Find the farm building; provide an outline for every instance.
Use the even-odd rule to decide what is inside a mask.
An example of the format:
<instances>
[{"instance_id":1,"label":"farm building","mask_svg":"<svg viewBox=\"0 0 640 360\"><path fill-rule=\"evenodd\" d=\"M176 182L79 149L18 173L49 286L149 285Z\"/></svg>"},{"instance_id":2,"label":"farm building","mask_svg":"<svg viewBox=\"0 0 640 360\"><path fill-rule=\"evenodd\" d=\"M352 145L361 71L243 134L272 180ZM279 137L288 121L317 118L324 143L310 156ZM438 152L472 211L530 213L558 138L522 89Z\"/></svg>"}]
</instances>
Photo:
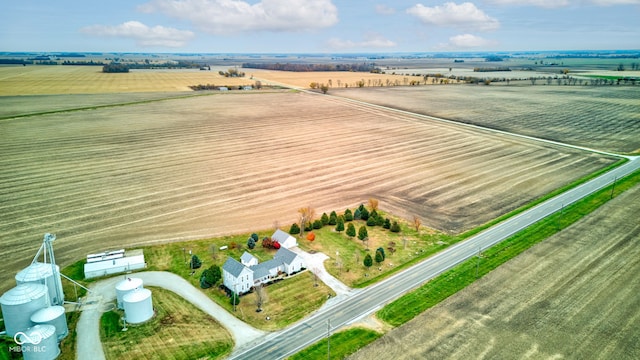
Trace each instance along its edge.
<instances>
[{"instance_id":1,"label":"farm building","mask_svg":"<svg viewBox=\"0 0 640 360\"><path fill-rule=\"evenodd\" d=\"M146 267L143 251L140 249L128 251L120 250L87 255L87 263L84 264L84 274L86 279L126 272L134 270L142 269Z\"/></svg>"},{"instance_id":2,"label":"farm building","mask_svg":"<svg viewBox=\"0 0 640 360\"><path fill-rule=\"evenodd\" d=\"M229 257L222 268L223 276L223 284L230 290L242 294L248 292L253 286L270 282L274 279L283 274L288 276L305 269L306 265L303 259L296 253L282 246L275 254L273 259L261 263L252 255L245 251L241 258L241 262Z\"/></svg>"},{"instance_id":3,"label":"farm building","mask_svg":"<svg viewBox=\"0 0 640 360\"><path fill-rule=\"evenodd\" d=\"M277 229L274 233L271 238L276 241L283 247L288 249L297 246L297 240L292 236L286 232L283 231L279 229Z\"/></svg>"},{"instance_id":4,"label":"farm building","mask_svg":"<svg viewBox=\"0 0 640 360\"><path fill-rule=\"evenodd\" d=\"M223 266L223 284L229 289L240 294L248 292L253 285L254 281L253 274L253 270L234 259L229 256Z\"/></svg>"}]
</instances>

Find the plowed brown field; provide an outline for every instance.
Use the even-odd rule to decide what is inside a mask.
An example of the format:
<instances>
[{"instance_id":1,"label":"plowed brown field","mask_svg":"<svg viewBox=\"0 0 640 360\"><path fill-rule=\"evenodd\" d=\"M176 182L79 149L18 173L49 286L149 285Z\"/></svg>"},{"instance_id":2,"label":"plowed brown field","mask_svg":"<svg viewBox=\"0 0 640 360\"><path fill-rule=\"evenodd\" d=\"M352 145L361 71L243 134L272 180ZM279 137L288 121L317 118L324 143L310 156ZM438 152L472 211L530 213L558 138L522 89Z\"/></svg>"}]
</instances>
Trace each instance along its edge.
<instances>
[{"instance_id":1,"label":"plowed brown field","mask_svg":"<svg viewBox=\"0 0 640 360\"><path fill-rule=\"evenodd\" d=\"M640 187L636 186L603 206L581 221L530 249L406 324L392 331L359 352L350 359L370 359L380 354L393 359L634 359L640 358L640 254L640 225L637 220L640 209Z\"/></svg>"},{"instance_id":2,"label":"plowed brown field","mask_svg":"<svg viewBox=\"0 0 640 360\"><path fill-rule=\"evenodd\" d=\"M332 89L330 93L378 104L491 128L612 152L640 153L640 86L559 86L553 85L519 86L448 85L438 86L347 89Z\"/></svg>"},{"instance_id":3,"label":"plowed brown field","mask_svg":"<svg viewBox=\"0 0 640 360\"><path fill-rule=\"evenodd\" d=\"M14 273L29 263L45 232L57 233L57 258L63 266L92 252L147 243L199 238L268 228L276 221L287 226L297 218L297 208L311 204L319 213L354 206L372 197L378 198L383 209L402 216L420 215L427 226L453 233L475 227L615 161L607 157L417 118L318 95L298 93L254 93L226 94L36 116L0 121L0 220L2 272L1 289L10 288Z\"/></svg>"}]
</instances>

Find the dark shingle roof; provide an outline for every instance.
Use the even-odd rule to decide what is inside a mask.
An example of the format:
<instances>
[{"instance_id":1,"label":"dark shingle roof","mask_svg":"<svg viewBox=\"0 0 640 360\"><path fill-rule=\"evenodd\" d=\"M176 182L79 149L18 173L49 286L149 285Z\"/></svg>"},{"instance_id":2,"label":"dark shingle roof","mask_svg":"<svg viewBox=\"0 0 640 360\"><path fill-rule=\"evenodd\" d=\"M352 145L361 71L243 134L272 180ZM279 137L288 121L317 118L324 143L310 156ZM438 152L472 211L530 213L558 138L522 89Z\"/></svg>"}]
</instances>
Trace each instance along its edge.
<instances>
[{"instance_id":1,"label":"dark shingle roof","mask_svg":"<svg viewBox=\"0 0 640 360\"><path fill-rule=\"evenodd\" d=\"M243 264L234 259L230 257L229 256L223 266L223 270L227 271L235 277L238 277L242 271L246 268Z\"/></svg>"},{"instance_id":2,"label":"dark shingle roof","mask_svg":"<svg viewBox=\"0 0 640 360\"><path fill-rule=\"evenodd\" d=\"M290 250L286 248L281 247L276 253L274 256L274 259L277 259L286 264L291 264L294 260L296 258L297 254Z\"/></svg>"}]
</instances>

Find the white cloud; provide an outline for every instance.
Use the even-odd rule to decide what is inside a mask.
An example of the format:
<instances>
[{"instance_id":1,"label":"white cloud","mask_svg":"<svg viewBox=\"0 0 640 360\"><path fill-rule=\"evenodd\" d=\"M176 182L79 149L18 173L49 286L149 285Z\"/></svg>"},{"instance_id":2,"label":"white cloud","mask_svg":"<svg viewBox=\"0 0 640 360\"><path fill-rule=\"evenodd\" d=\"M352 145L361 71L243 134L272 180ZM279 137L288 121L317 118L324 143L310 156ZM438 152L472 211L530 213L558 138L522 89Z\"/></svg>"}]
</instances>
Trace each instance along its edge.
<instances>
[{"instance_id":1,"label":"white cloud","mask_svg":"<svg viewBox=\"0 0 640 360\"><path fill-rule=\"evenodd\" d=\"M640 0L572 0L574 1L566 0L490 0L490 3L501 5L528 6L534 6L546 8L554 8L565 7L571 5L585 5L592 4L598 6L632 5L640 5Z\"/></svg>"},{"instance_id":2,"label":"white cloud","mask_svg":"<svg viewBox=\"0 0 640 360\"><path fill-rule=\"evenodd\" d=\"M495 4L502 5L530 6L535 6L547 8L555 8L567 6L570 4L569 0L491 0L490 2Z\"/></svg>"},{"instance_id":3,"label":"white cloud","mask_svg":"<svg viewBox=\"0 0 640 360\"><path fill-rule=\"evenodd\" d=\"M187 41L194 37L194 32L159 26L150 27L138 21L129 21L115 26L97 25L89 26L81 29L81 32L92 35L101 36L129 38L134 39L139 46L148 47L181 47L185 45Z\"/></svg>"},{"instance_id":4,"label":"white cloud","mask_svg":"<svg viewBox=\"0 0 640 360\"><path fill-rule=\"evenodd\" d=\"M350 40L344 40L336 38L330 39L328 42L328 46L333 49L339 50L361 48L389 48L394 47L398 44L390 40L389 40L378 34L368 34L364 37L363 41L357 42Z\"/></svg>"},{"instance_id":5,"label":"white cloud","mask_svg":"<svg viewBox=\"0 0 640 360\"><path fill-rule=\"evenodd\" d=\"M596 5L604 6L625 5L640 5L640 0L591 0L590 2Z\"/></svg>"},{"instance_id":6,"label":"white cloud","mask_svg":"<svg viewBox=\"0 0 640 360\"><path fill-rule=\"evenodd\" d=\"M247 31L301 31L328 27L338 23L338 10L331 0L262 0L254 4L244 1L232 0L153 0L140 6L139 10L147 13L160 12L168 16L189 21L204 31L215 34L233 33Z\"/></svg>"},{"instance_id":7,"label":"white cloud","mask_svg":"<svg viewBox=\"0 0 640 360\"><path fill-rule=\"evenodd\" d=\"M381 15L390 15L395 14L396 10L395 9L383 4L379 4L375 6L375 12Z\"/></svg>"},{"instance_id":8,"label":"white cloud","mask_svg":"<svg viewBox=\"0 0 640 360\"><path fill-rule=\"evenodd\" d=\"M440 6L429 7L419 4L407 9L407 13L415 16L422 22L428 25L449 26L466 29L471 29L485 31L498 29L500 25L498 20L489 16L479 9L473 3L467 2L459 4L448 2Z\"/></svg>"},{"instance_id":9,"label":"white cloud","mask_svg":"<svg viewBox=\"0 0 640 360\"><path fill-rule=\"evenodd\" d=\"M457 35L449 38L449 44L456 48L470 48L491 46L496 44L496 41L488 40L478 36L470 34L460 34L462 35Z\"/></svg>"}]
</instances>

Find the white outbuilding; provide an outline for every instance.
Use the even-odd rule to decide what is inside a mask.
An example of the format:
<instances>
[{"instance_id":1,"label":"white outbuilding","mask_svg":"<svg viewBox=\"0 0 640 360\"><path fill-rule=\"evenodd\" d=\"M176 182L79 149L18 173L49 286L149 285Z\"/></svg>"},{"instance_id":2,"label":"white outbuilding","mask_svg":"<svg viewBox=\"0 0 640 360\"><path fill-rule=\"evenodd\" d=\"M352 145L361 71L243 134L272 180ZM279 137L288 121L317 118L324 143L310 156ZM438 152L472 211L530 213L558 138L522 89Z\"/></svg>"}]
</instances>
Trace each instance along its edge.
<instances>
[{"instance_id":1,"label":"white outbuilding","mask_svg":"<svg viewBox=\"0 0 640 360\"><path fill-rule=\"evenodd\" d=\"M274 233L271 238L276 241L281 245L281 247L287 248L291 248L297 246L297 240L291 235L279 229L277 229Z\"/></svg>"},{"instance_id":2,"label":"white outbuilding","mask_svg":"<svg viewBox=\"0 0 640 360\"><path fill-rule=\"evenodd\" d=\"M146 266L143 251L142 249L126 251L120 250L116 252L111 252L96 254L91 254L87 256L87 263L84 264L84 274L86 279L98 277L131 271L145 268Z\"/></svg>"}]
</instances>

